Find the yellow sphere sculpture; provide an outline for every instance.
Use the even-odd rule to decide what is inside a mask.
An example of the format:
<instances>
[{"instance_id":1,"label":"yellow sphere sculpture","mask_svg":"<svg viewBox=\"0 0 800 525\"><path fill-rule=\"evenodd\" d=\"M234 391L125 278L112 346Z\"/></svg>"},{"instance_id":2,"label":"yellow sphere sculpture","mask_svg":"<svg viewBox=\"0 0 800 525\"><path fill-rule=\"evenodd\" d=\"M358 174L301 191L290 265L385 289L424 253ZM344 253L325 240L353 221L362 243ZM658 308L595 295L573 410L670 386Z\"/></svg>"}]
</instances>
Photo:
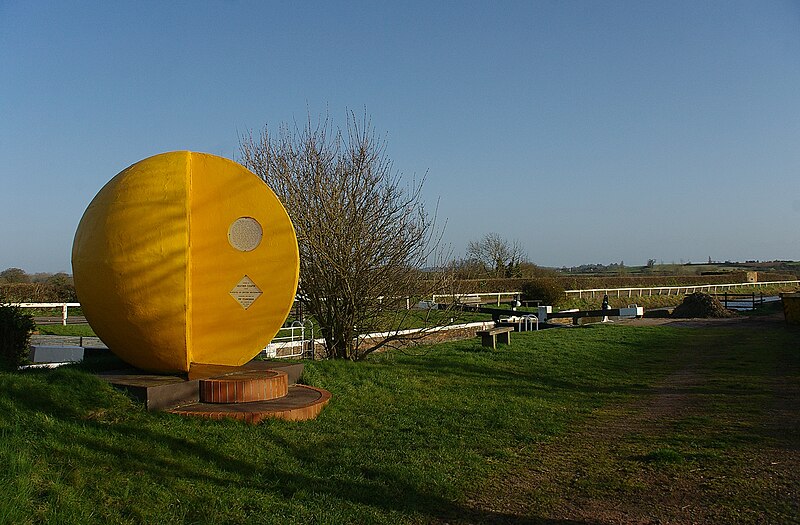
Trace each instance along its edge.
<instances>
[{"instance_id":1,"label":"yellow sphere sculpture","mask_svg":"<svg viewBox=\"0 0 800 525\"><path fill-rule=\"evenodd\" d=\"M83 215L73 242L72 259L75 287L85 315L92 328L116 355L140 369L161 372L188 372L193 363L238 366L248 362L271 341L285 320L293 303L298 282L299 256L294 228L283 205L262 180L235 162L208 154L181 151L161 154L142 160L119 173L100 190Z\"/></svg>"}]
</instances>

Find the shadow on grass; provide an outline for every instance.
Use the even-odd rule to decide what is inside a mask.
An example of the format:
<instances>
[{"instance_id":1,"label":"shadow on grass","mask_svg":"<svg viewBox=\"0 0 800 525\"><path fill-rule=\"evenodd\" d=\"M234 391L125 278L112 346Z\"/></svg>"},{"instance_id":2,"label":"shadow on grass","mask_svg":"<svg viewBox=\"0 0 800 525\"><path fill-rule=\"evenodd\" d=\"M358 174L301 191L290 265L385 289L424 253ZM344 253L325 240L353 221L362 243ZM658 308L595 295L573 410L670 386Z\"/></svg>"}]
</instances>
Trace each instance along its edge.
<instances>
[{"instance_id":1,"label":"shadow on grass","mask_svg":"<svg viewBox=\"0 0 800 525\"><path fill-rule=\"evenodd\" d=\"M172 490L189 482L212 487L215 494L237 493L247 497L247 491L266 492L287 501L301 493L323 496L388 512L398 512L407 516L422 515L426 521L449 523L545 524L559 525L578 524L584 522L552 520L470 508L424 489L425 480L419 483L405 481L399 474L375 468L359 472L356 466L339 475L330 473L342 472L342 464L336 459L347 452L334 450L321 454L317 448L282 437L268 427L261 427L260 438L269 440L281 452L281 456L272 456L257 449L254 442L252 455L243 455L234 447L226 447L225 435L242 430L247 434L253 428L225 422L186 421L174 416L140 413L121 423L94 420L91 414L103 409L117 411L136 408L125 403L101 380L77 370L63 369L23 377L21 382L0 381L0 396L31 416L29 420L37 433L49 432L48 437L37 444L37 454L59 471L58 464L68 461L71 466L108 474L133 482L153 484ZM61 423L58 432L52 432L52 423L37 423L36 413ZM201 520L204 506L212 502L195 500L191 506ZM98 500L108 498L102 486L96 488ZM175 424L173 431L162 426ZM334 448L347 446L333 442Z\"/></svg>"}]
</instances>

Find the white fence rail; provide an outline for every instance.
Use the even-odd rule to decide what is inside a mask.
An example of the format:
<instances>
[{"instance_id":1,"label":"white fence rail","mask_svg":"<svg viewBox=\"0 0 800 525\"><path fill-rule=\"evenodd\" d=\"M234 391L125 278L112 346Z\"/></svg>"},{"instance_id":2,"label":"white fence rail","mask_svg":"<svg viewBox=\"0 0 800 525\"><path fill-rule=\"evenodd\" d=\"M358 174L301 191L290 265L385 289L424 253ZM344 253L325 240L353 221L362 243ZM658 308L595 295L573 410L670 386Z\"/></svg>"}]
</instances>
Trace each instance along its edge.
<instances>
[{"instance_id":1,"label":"white fence rail","mask_svg":"<svg viewBox=\"0 0 800 525\"><path fill-rule=\"evenodd\" d=\"M432 296L432 302L435 304L445 304L453 302L465 303L480 302L486 303L493 302L500 306L501 298L507 297L511 300L517 300L522 292L514 292L500 292L463 294L437 294Z\"/></svg>"},{"instance_id":2,"label":"white fence rail","mask_svg":"<svg viewBox=\"0 0 800 525\"><path fill-rule=\"evenodd\" d=\"M62 312L62 325L66 325L68 317L68 308L71 307L75 308L80 307L80 303L11 303L11 306L16 306L22 308L35 308L46 309L61 308Z\"/></svg>"},{"instance_id":3,"label":"white fence rail","mask_svg":"<svg viewBox=\"0 0 800 525\"><path fill-rule=\"evenodd\" d=\"M589 297L593 298L597 295L616 295L616 297L627 297L661 295L675 295L688 294L700 291L705 291L714 293L727 290L746 287L764 287L778 285L800 285L800 280L791 280L787 281L750 282L742 283L715 284L678 286L650 287L606 288L587 289L575 290L566 290L565 293L568 297L571 295L576 295L580 298L585 297Z\"/></svg>"},{"instance_id":4,"label":"white fence rail","mask_svg":"<svg viewBox=\"0 0 800 525\"><path fill-rule=\"evenodd\" d=\"M313 354L314 344L313 324L309 321L304 322L294 321L290 326L280 328L278 333L266 347L262 350L261 354L267 357L274 358L282 358L303 357L309 353Z\"/></svg>"},{"instance_id":5,"label":"white fence rail","mask_svg":"<svg viewBox=\"0 0 800 525\"><path fill-rule=\"evenodd\" d=\"M406 310L410 310L412 305L411 304L411 300L410 296L403 296L401 297L394 297L395 300L400 299L404 300L405 304L405 308ZM378 295L377 300L379 304L382 304L385 299L386 301L386 296L379 296Z\"/></svg>"}]
</instances>

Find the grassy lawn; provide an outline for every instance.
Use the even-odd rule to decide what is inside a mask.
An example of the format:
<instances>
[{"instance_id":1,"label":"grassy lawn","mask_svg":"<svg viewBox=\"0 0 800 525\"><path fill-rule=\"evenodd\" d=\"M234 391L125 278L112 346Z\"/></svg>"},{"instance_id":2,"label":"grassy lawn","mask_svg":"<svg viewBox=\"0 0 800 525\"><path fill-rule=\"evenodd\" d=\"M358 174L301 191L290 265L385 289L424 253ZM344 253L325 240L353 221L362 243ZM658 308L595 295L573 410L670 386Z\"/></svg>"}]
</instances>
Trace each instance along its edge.
<instances>
[{"instance_id":1,"label":"grassy lawn","mask_svg":"<svg viewBox=\"0 0 800 525\"><path fill-rule=\"evenodd\" d=\"M91 327L87 324L70 324L66 325L50 324L45 325L37 325L37 331L42 335L72 336L95 337L95 334Z\"/></svg>"},{"instance_id":2,"label":"grassy lawn","mask_svg":"<svg viewBox=\"0 0 800 525\"><path fill-rule=\"evenodd\" d=\"M608 403L594 410L586 420L537 448L530 456L528 465L511 467L494 489L487 492L478 508L499 512L502 516L533 515L579 523L798 523L800 512L797 492L800 487L800 357L796 341L800 333L778 325L764 331L751 324L752 328L721 328L687 329L691 336L668 360L674 370L626 401Z\"/></svg>"},{"instance_id":3,"label":"grassy lawn","mask_svg":"<svg viewBox=\"0 0 800 525\"><path fill-rule=\"evenodd\" d=\"M316 421L299 423L272 420L257 426L183 418L163 413L149 413L86 371L90 364L53 370L0 375L0 523L401 523L518 522L522 519L571 518L573 501L623 501L653 493L652 484L674 479L691 488L696 471L710 482L695 489L713 499L716 516L749 522L789 522L796 519L798 509L775 495L783 487L750 469L766 451L800 450L800 436L765 423L764 412L780 403L774 381L797 385L800 378L797 332L780 327L765 333L729 328L697 329L657 327L594 326L514 335L513 345L492 353L471 340L376 355L365 362L307 362L303 382L331 390L334 398ZM665 392L672 392L688 367L704 381L684 387L701 404L651 420L644 416ZM787 479L797 489L798 477ZM619 425L630 418L634 426Z\"/></svg>"}]
</instances>

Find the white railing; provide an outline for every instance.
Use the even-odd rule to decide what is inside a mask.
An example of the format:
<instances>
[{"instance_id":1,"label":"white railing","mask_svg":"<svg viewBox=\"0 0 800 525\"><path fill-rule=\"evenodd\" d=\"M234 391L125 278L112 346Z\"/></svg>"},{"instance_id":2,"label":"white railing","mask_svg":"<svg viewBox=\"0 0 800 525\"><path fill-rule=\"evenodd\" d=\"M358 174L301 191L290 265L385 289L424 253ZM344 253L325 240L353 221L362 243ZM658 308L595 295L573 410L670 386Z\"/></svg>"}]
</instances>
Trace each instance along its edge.
<instances>
[{"instance_id":1,"label":"white railing","mask_svg":"<svg viewBox=\"0 0 800 525\"><path fill-rule=\"evenodd\" d=\"M68 307L80 307L80 303L11 303L11 306L16 306L22 308L39 308L43 309L54 308L61 308L62 312L62 325L66 325L68 317Z\"/></svg>"},{"instance_id":2,"label":"white railing","mask_svg":"<svg viewBox=\"0 0 800 525\"><path fill-rule=\"evenodd\" d=\"M697 285L678 286L648 287L604 288L573 290L566 290L565 293L568 297L571 295L577 295L579 299L585 296L594 298L596 294L601 295L612 295L616 294L616 297L625 297L661 295L675 295L688 294L700 291L710 291L715 292L745 287L762 287L778 285L800 285L800 280L790 280L788 281L776 281Z\"/></svg>"},{"instance_id":3,"label":"white railing","mask_svg":"<svg viewBox=\"0 0 800 525\"><path fill-rule=\"evenodd\" d=\"M499 306L502 297L508 297L515 300L521 295L521 292L492 292L490 293L456 294L437 294L432 296L432 302L435 304L444 304L454 302L466 303L473 302L484 302L482 303L495 302ZM490 298L492 301L484 301L485 298Z\"/></svg>"},{"instance_id":4,"label":"white railing","mask_svg":"<svg viewBox=\"0 0 800 525\"><path fill-rule=\"evenodd\" d=\"M294 321L290 326L280 328L277 335L272 340L262 351L261 354L267 357L274 358L281 358L302 357L307 353L313 351L314 338L313 333L313 324L309 321Z\"/></svg>"},{"instance_id":5,"label":"white railing","mask_svg":"<svg viewBox=\"0 0 800 525\"><path fill-rule=\"evenodd\" d=\"M394 299L404 299L405 303L405 307L407 311L411 309L411 300L410 296L403 296L401 297L394 297ZM379 296L378 295L377 300L379 304L382 304L383 302L386 298L385 296Z\"/></svg>"}]
</instances>

